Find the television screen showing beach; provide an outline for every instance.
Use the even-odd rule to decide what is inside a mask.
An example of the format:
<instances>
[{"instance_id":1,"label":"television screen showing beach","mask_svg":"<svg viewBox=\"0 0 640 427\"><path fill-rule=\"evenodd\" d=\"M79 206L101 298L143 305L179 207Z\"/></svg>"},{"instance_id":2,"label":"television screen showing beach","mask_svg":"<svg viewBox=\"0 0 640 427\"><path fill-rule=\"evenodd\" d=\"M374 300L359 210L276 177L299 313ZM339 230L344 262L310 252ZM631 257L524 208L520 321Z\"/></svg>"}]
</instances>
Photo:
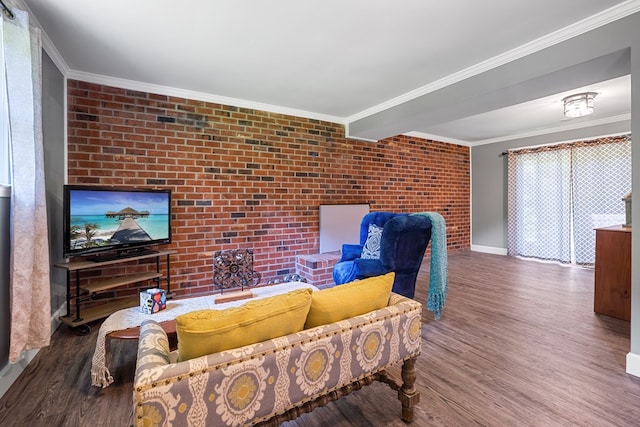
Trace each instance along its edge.
<instances>
[{"instance_id":1,"label":"television screen showing beach","mask_svg":"<svg viewBox=\"0 0 640 427\"><path fill-rule=\"evenodd\" d=\"M157 240L168 239L170 235L169 207L169 195L165 193L141 192L71 190L70 195L70 249L77 249L135 243L151 242Z\"/></svg>"}]
</instances>

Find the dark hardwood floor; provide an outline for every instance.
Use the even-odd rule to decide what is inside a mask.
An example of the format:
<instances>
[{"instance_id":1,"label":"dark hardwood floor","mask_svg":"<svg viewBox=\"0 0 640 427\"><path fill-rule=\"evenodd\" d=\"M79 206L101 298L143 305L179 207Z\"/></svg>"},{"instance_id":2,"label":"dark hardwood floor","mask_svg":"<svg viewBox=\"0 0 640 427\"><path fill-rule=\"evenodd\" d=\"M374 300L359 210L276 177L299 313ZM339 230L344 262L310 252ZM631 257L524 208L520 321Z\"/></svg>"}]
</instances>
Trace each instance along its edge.
<instances>
[{"instance_id":1,"label":"dark hardwood floor","mask_svg":"<svg viewBox=\"0 0 640 427\"><path fill-rule=\"evenodd\" d=\"M418 372L417 386L421 393L421 400L416 409L413 426L640 426L640 379L625 373L625 357L629 350L629 322L593 314L593 270L527 261L496 255L464 252L449 256L449 294L443 318L437 322L425 308L423 332L423 351L416 365ZM95 323L89 336L77 336L64 325L55 332L50 347L41 351L0 401L0 426L127 426L131 424L132 377L135 366L136 342L117 342L114 348L115 384L105 389L91 387L89 371L99 323ZM394 392L382 384L374 384L284 425L292 427L341 426L405 426L400 419L400 405ZM428 263L418 279L417 300L425 302L428 279Z\"/></svg>"}]
</instances>

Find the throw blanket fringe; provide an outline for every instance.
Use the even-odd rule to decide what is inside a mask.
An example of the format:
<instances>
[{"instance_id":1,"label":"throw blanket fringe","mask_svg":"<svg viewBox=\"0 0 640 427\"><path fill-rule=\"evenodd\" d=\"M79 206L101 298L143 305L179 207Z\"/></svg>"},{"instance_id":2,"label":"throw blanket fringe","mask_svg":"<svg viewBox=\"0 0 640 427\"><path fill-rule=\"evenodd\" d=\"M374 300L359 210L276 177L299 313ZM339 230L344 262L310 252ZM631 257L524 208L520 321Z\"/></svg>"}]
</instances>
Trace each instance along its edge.
<instances>
[{"instance_id":1,"label":"throw blanket fringe","mask_svg":"<svg viewBox=\"0 0 640 427\"><path fill-rule=\"evenodd\" d=\"M108 327L103 330L104 322L99 331L99 337L97 341L92 362L91 377L93 386L102 387L106 387L113 383L114 380L107 366L106 355L107 353L105 347L105 338L106 334L113 331Z\"/></svg>"},{"instance_id":2,"label":"throw blanket fringe","mask_svg":"<svg viewBox=\"0 0 640 427\"><path fill-rule=\"evenodd\" d=\"M436 320L439 320L444 309L448 290L448 266L447 249L446 226L444 218L438 212L420 212L412 215L423 215L428 217L432 224L431 246L430 275L428 296L427 303L427 309L433 312Z\"/></svg>"}]
</instances>

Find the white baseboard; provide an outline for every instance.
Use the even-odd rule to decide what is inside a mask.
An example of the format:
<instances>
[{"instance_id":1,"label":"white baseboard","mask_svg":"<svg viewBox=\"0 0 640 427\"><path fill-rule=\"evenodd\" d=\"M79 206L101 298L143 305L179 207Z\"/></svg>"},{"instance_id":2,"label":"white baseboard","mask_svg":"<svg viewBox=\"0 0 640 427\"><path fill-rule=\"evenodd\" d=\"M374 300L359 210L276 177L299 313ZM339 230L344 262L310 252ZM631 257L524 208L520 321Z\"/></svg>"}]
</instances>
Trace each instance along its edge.
<instances>
[{"instance_id":1,"label":"white baseboard","mask_svg":"<svg viewBox=\"0 0 640 427\"><path fill-rule=\"evenodd\" d=\"M57 328L58 328L61 323L62 322L58 319L62 316L67 314L66 311L66 302L62 304L61 304L59 308L52 314L51 319L51 333L53 334Z\"/></svg>"},{"instance_id":2,"label":"white baseboard","mask_svg":"<svg viewBox=\"0 0 640 427\"><path fill-rule=\"evenodd\" d=\"M14 363L7 364L0 372L0 399L10 387L17 379L31 361L38 353L39 349L31 349L33 350L28 350L22 353L21 357ZM66 314L66 303L64 303L51 315L51 333L53 334L60 324L59 316Z\"/></svg>"},{"instance_id":3,"label":"white baseboard","mask_svg":"<svg viewBox=\"0 0 640 427\"><path fill-rule=\"evenodd\" d=\"M23 352L19 359L14 363L10 363L5 366L0 373L0 399L33 359L38 353L39 349L31 349Z\"/></svg>"},{"instance_id":4,"label":"white baseboard","mask_svg":"<svg viewBox=\"0 0 640 427\"><path fill-rule=\"evenodd\" d=\"M633 353L629 352L626 357L626 372L631 375L638 377L640 377L640 355Z\"/></svg>"},{"instance_id":5,"label":"white baseboard","mask_svg":"<svg viewBox=\"0 0 640 427\"><path fill-rule=\"evenodd\" d=\"M505 248L494 247L478 245L473 245L473 243L470 247L471 251L481 252L486 253L500 255L507 255L507 249Z\"/></svg>"}]
</instances>

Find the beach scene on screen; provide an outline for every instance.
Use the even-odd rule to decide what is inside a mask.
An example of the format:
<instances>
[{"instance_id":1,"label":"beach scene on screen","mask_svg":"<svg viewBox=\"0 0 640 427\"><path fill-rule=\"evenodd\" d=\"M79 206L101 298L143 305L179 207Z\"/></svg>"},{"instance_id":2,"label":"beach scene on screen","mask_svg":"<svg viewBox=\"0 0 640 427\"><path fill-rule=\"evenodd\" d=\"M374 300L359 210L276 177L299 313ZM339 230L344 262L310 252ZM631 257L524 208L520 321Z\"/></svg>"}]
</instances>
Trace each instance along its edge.
<instances>
[{"instance_id":1,"label":"beach scene on screen","mask_svg":"<svg viewBox=\"0 0 640 427\"><path fill-rule=\"evenodd\" d=\"M70 249L76 249L133 243L169 238L169 196L165 193L136 192L72 190L70 194Z\"/></svg>"}]
</instances>

